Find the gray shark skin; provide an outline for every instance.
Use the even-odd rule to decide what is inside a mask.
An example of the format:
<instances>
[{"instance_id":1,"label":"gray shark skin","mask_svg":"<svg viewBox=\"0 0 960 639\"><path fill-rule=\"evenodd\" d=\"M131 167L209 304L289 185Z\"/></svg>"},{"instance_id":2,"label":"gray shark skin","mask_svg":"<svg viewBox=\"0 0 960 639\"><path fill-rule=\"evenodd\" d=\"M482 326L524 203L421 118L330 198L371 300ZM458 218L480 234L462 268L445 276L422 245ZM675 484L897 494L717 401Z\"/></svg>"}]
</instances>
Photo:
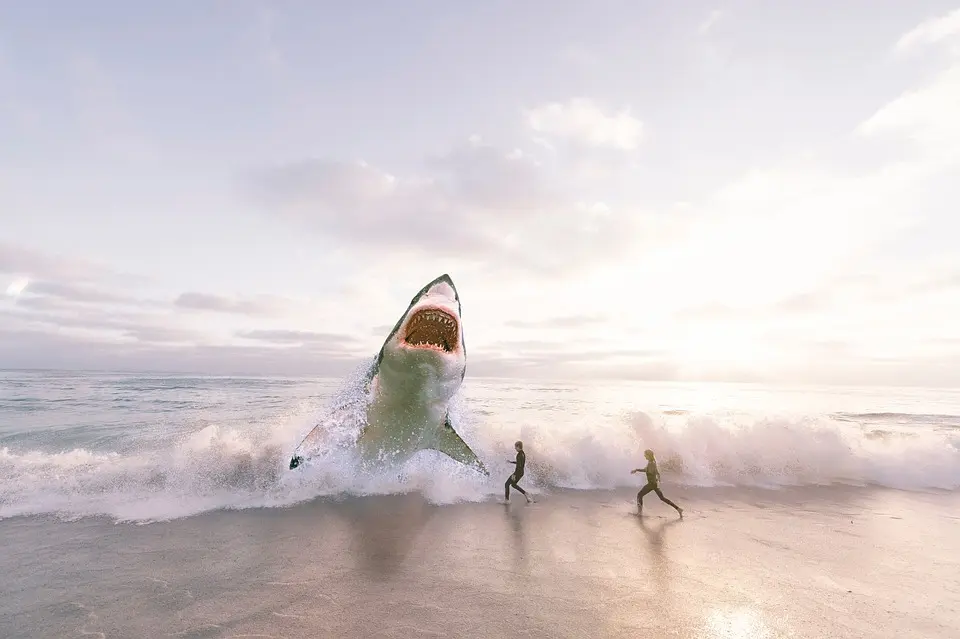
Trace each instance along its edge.
<instances>
[{"instance_id":1,"label":"gray shark skin","mask_svg":"<svg viewBox=\"0 0 960 639\"><path fill-rule=\"evenodd\" d=\"M364 459L370 461L387 458L402 462L421 450L436 450L460 462L488 473L479 458L452 427L449 418L449 404L463 382L466 369L466 353L459 295L451 278L446 273L430 282L419 291L386 339L366 376L365 389L372 397L366 411L366 423L356 442ZM304 460L304 452L320 443L323 433L319 424L307 435L294 452L289 468L297 468Z\"/></svg>"}]
</instances>

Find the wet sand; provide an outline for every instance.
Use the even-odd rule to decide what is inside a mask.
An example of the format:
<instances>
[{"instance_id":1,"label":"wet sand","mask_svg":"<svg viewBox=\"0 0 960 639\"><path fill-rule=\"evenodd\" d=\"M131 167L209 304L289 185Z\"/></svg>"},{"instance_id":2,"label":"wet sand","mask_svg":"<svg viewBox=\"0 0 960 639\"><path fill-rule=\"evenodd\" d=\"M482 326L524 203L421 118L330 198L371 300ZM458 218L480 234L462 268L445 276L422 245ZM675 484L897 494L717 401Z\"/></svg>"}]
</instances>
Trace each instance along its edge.
<instances>
[{"instance_id":1,"label":"wet sand","mask_svg":"<svg viewBox=\"0 0 960 639\"><path fill-rule=\"evenodd\" d=\"M432 506L416 495L318 501L290 508L215 512L177 521L137 525L92 518L73 522L34 517L0 521L0 638L18 638L437 637L671 637L719 639L799 637L955 638L960 636L960 495L911 493L865 488L765 490L684 490L667 487L665 492L687 510L683 521L651 494L643 519L636 516L632 492L553 492L528 507L518 495L510 506L493 503Z\"/></svg>"}]
</instances>

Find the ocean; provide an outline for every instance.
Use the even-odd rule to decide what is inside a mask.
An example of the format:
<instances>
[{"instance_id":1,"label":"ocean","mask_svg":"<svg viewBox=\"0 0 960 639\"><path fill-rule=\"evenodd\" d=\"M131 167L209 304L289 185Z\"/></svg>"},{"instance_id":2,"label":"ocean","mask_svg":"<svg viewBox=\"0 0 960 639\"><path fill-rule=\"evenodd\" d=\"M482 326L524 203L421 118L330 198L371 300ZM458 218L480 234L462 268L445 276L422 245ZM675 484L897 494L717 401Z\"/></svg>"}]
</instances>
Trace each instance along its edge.
<instances>
[{"instance_id":1,"label":"ocean","mask_svg":"<svg viewBox=\"0 0 960 639\"><path fill-rule=\"evenodd\" d=\"M289 471L291 451L319 421L346 443L353 431L330 408L357 389L354 379L303 379L34 371L0 371L0 572L0 633L1 637L468 636L618 637L646 633L684 637L960 637L960 389L779 387L761 385L590 381L554 383L465 378L452 422L492 472L490 478L428 451L397 467L362 468L346 447ZM633 504L645 447L656 451L667 495L686 508L683 521L651 494L640 519ZM528 467L523 483L537 503L499 504L516 439L524 440Z\"/></svg>"}]
</instances>

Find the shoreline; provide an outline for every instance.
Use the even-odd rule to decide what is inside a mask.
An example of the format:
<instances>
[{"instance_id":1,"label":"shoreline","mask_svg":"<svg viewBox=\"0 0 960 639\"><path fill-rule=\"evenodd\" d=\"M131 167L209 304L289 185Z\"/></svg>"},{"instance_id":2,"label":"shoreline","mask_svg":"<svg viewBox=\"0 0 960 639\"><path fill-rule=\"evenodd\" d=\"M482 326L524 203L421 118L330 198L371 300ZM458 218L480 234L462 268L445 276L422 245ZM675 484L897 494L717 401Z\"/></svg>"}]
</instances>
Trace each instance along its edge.
<instances>
[{"instance_id":1,"label":"shoreline","mask_svg":"<svg viewBox=\"0 0 960 639\"><path fill-rule=\"evenodd\" d=\"M652 494L641 518L636 515L635 490L551 492L528 506L523 500L433 505L416 493L331 500L322 498L288 507L212 511L180 519L146 524L116 523L106 516L63 521L49 514L0 520L5 551L0 557L0 635L7 639L94 636L217 639L243 635L285 638L305 636L384 637L631 637L650 632L687 639L821 637L948 639L960 635L960 621L952 612L960 603L960 494L907 493L890 489L670 489L664 493L685 509L683 520Z\"/></svg>"},{"instance_id":2,"label":"shoreline","mask_svg":"<svg viewBox=\"0 0 960 639\"><path fill-rule=\"evenodd\" d=\"M960 505L960 491L936 488L895 488L876 483L862 484L835 482L830 484L767 486L742 485L736 486L695 486L661 483L665 496L676 502L687 512L691 512L681 502L709 503L737 502L786 506L806 502L834 504L878 494L901 494L911 499L928 500L953 499ZM365 494L346 492L317 496L293 503L273 505L225 506L188 514L154 518L119 517L106 514L77 514L62 512L45 512L0 516L0 528L6 523L21 520L33 520L65 524L86 521L123 525L146 526L187 521L221 513L281 513L295 509L328 507L335 508L372 501L396 499L422 499L426 507L439 509L481 507L502 504L502 496L492 493L479 500L460 499L444 502L432 501L418 489L405 492ZM635 487L585 488L523 486L537 502L557 499L594 501L601 504L616 500L634 504L636 494L643 486L642 479ZM524 505L523 495L511 490L511 505ZM652 491L644 499L645 505L662 503Z\"/></svg>"}]
</instances>

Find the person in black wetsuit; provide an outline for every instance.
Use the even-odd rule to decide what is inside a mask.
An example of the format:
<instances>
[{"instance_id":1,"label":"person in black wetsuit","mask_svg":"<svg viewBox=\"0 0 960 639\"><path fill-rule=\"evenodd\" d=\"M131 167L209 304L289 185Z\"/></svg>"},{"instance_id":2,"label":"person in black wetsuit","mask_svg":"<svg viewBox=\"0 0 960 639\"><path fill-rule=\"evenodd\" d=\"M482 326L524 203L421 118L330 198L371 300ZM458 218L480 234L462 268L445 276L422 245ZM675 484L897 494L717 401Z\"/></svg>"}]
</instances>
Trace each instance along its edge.
<instances>
[{"instance_id":1,"label":"person in black wetsuit","mask_svg":"<svg viewBox=\"0 0 960 639\"><path fill-rule=\"evenodd\" d=\"M637 501L638 511L642 514L643 502L643 497L650 492L655 492L660 500L677 510L681 518L683 517L683 509L664 496L659 487L660 475L653 451L649 449L644 451L644 455L648 462L646 467L632 470L631 474L642 472L646 473L647 483L637 494Z\"/></svg>"},{"instance_id":2,"label":"person in black wetsuit","mask_svg":"<svg viewBox=\"0 0 960 639\"><path fill-rule=\"evenodd\" d=\"M525 454L523 451L523 445L521 440L514 443L517 453L515 461L507 460L517 466L514 473L510 475L505 483L505 501L509 501L510 497L510 490L511 486L524 495L528 504L532 501L525 491L517 484L524 475L525 463Z\"/></svg>"}]
</instances>

